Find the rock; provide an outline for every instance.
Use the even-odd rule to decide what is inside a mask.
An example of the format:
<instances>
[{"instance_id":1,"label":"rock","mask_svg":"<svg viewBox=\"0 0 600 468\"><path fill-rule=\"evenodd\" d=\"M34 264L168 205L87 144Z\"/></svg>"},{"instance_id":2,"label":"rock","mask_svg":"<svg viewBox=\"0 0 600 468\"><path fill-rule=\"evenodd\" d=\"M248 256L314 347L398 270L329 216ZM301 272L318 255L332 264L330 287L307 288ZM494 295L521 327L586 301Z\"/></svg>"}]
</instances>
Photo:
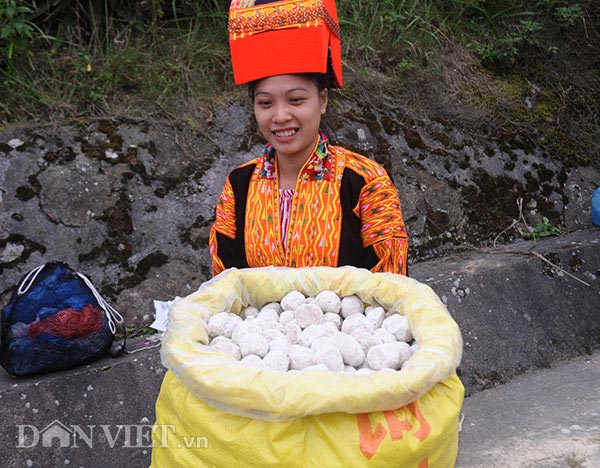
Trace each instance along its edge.
<instances>
[{"instance_id":1,"label":"rock","mask_svg":"<svg viewBox=\"0 0 600 468\"><path fill-rule=\"evenodd\" d=\"M7 304L13 287L30 270L50 260L61 260L90 277L103 296L123 314L128 325L135 327L148 322L154 299L167 300L190 294L211 277L211 262L207 242L217 200L230 169L262 153L263 142L246 144L254 126L251 107L236 99L219 103L208 138L182 125L176 128L167 124L123 119L92 119L62 126L15 128L0 131L0 303ZM582 165L516 140L501 141L434 121L418 121L401 110L369 108L370 124L357 123L356 116L366 116L363 104L339 96L336 124L332 129L324 118L324 130L334 142L372 157L379 148L387 148L377 156L398 186L410 240L410 262L442 257L468 246L486 246L518 217L517 199L523 197L522 214L532 228L545 217L555 226L571 231L590 225L590 197L600 178L600 168L595 164ZM519 229L508 229L497 240L508 245L521 237Z\"/></svg>"},{"instance_id":2,"label":"rock","mask_svg":"<svg viewBox=\"0 0 600 468\"><path fill-rule=\"evenodd\" d=\"M0 252L0 264L10 263L11 262L18 259L26 248L22 245L10 243L7 243L4 248Z\"/></svg>"}]
</instances>

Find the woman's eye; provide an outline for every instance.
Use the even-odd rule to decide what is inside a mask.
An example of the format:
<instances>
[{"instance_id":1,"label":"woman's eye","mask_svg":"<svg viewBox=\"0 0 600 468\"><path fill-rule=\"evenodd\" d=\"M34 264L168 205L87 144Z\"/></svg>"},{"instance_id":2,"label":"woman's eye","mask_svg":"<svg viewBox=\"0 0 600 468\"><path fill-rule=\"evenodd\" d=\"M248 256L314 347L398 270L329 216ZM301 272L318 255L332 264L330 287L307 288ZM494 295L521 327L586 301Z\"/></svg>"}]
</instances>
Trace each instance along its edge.
<instances>
[{"instance_id":1,"label":"woman's eye","mask_svg":"<svg viewBox=\"0 0 600 468\"><path fill-rule=\"evenodd\" d=\"M264 100L260 100L259 102L258 100L256 104L261 107L267 107L271 104L270 101Z\"/></svg>"},{"instance_id":2,"label":"woman's eye","mask_svg":"<svg viewBox=\"0 0 600 468\"><path fill-rule=\"evenodd\" d=\"M293 98L290 98L290 103L294 104L298 104L302 103L305 99L301 97L297 97Z\"/></svg>"}]
</instances>

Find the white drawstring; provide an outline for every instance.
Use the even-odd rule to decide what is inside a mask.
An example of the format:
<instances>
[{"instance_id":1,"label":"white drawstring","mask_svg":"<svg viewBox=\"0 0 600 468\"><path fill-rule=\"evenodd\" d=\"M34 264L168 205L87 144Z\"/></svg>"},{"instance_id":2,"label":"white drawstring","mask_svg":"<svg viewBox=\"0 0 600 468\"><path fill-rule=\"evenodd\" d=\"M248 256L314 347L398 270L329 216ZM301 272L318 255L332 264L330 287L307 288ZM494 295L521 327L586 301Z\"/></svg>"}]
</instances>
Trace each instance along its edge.
<instances>
[{"instance_id":1,"label":"white drawstring","mask_svg":"<svg viewBox=\"0 0 600 468\"><path fill-rule=\"evenodd\" d=\"M29 272L23 280L17 291L17 295L22 295L26 293L29 289L41 271L46 265L42 265L35 268Z\"/></svg>"},{"instance_id":2,"label":"white drawstring","mask_svg":"<svg viewBox=\"0 0 600 468\"><path fill-rule=\"evenodd\" d=\"M114 334L116 333L116 328L115 321L118 325L123 323L123 318L118 311L105 301L87 277L77 271L76 273L84 282L92 292L101 308L105 311L111 332ZM30 288L39 274L46 265L46 263L30 271L23 280L17 291L18 296L26 293Z\"/></svg>"},{"instance_id":3,"label":"white drawstring","mask_svg":"<svg viewBox=\"0 0 600 468\"><path fill-rule=\"evenodd\" d=\"M123 324L123 318L118 311L105 301L87 277L80 273L76 272L78 276L82 278L86 285L89 287L101 308L103 308L106 313L109 324L109 327L114 336L116 332L116 327L115 322L119 324Z\"/></svg>"},{"instance_id":4,"label":"white drawstring","mask_svg":"<svg viewBox=\"0 0 600 468\"><path fill-rule=\"evenodd\" d=\"M114 336L116 333L116 328L115 321L118 325L123 323L123 318L120 313L104 300L88 278L84 275L78 272L75 272L84 282L92 292L100 307L105 311L110 329ZM47 264L44 264L33 269L27 274L17 289L17 295L24 295L31 287L40 273Z\"/></svg>"}]
</instances>

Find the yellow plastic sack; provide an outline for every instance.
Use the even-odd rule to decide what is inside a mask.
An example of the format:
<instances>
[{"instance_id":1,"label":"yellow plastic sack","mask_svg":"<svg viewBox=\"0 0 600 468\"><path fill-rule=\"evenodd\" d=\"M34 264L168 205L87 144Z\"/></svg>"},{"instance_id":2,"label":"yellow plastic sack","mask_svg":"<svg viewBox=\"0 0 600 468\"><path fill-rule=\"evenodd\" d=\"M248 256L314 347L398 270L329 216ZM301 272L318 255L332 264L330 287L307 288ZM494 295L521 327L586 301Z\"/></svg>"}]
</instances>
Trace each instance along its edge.
<instances>
[{"instance_id":1,"label":"yellow plastic sack","mask_svg":"<svg viewBox=\"0 0 600 468\"><path fill-rule=\"evenodd\" d=\"M449 468L454 466L458 449L458 418L465 390L455 373L462 355L462 339L458 327L432 289L413 279L389 273L375 273L352 267L275 268L268 267L226 271L202 285L198 291L176 303L169 312L169 324L161 350L162 363L168 368L156 404L156 421L153 432L152 468L207 467L380 467ZM296 373L285 373L243 366L226 354L208 348L207 322L212 315L225 311L236 313L251 305L259 308L268 302L278 302L291 290L298 290L307 296L315 296L323 290L331 290L342 296L357 294L364 302L406 315L419 348L400 372L357 376L312 370Z\"/></svg>"}]
</instances>

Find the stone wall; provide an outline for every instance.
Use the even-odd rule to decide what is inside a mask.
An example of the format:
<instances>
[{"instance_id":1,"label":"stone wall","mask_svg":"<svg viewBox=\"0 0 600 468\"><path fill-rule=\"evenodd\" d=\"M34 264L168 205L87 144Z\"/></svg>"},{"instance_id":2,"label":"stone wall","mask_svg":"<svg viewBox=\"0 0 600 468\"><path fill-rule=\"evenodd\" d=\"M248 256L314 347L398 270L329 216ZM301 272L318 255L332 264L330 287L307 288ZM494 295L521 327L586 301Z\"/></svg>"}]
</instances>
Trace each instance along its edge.
<instances>
[{"instance_id":1,"label":"stone wall","mask_svg":"<svg viewBox=\"0 0 600 468\"><path fill-rule=\"evenodd\" d=\"M90 277L109 302L135 327L153 321L153 300L168 300L191 293L210 276L210 257L207 249L208 233L214 217L214 207L226 176L234 166L262 152L263 145L249 107L243 101L221 103L210 121L199 123L193 128L156 122L103 119L68 123L59 127L14 128L0 132L0 303L4 306L18 280L31 269L47 261L61 260ZM407 119L392 112L384 116L338 97L322 126L333 142L367 155L386 166L399 190L410 239L410 260L412 264L454 252L499 243L511 243L521 238L522 230L543 222L543 217L564 232L590 227L590 197L600 178L598 167L573 167L556 155L548 155L541 149L474 135L442 124ZM512 228L505 229L518 219L522 220ZM516 201L523 199L521 213Z\"/></svg>"}]
</instances>

